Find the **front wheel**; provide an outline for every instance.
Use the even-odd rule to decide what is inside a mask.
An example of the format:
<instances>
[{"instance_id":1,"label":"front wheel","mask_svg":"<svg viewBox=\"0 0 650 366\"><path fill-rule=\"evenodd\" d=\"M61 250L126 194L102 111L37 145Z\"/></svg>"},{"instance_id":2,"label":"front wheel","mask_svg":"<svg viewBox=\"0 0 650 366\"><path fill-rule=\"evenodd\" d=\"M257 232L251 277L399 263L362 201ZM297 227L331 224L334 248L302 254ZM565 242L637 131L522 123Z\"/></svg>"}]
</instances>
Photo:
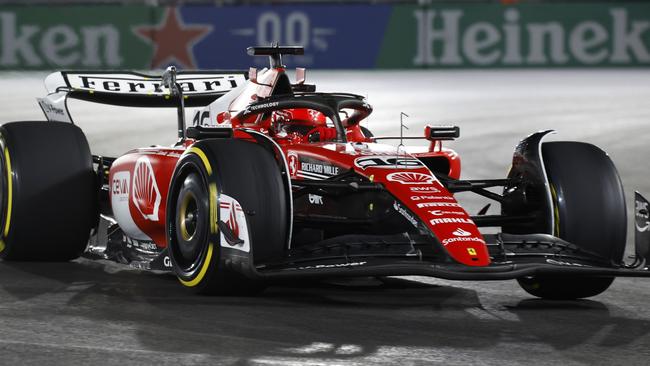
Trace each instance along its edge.
<instances>
[{"instance_id":1,"label":"front wheel","mask_svg":"<svg viewBox=\"0 0 650 366\"><path fill-rule=\"evenodd\" d=\"M543 277L541 278L531 276L518 279L519 284L526 292L537 297L553 300L566 300L591 297L599 294L607 290L614 281L614 277L590 278L574 278L552 277Z\"/></svg>"},{"instance_id":2,"label":"front wheel","mask_svg":"<svg viewBox=\"0 0 650 366\"><path fill-rule=\"evenodd\" d=\"M614 164L604 151L591 144L575 142L551 142L542 144L542 155L553 199L554 235L600 256L613 264L619 264L622 260L626 243L627 220L625 198L621 181ZM614 281L614 277L526 277L517 280L523 289L534 296L550 299L572 299L592 297L604 292Z\"/></svg>"},{"instance_id":3,"label":"front wheel","mask_svg":"<svg viewBox=\"0 0 650 366\"><path fill-rule=\"evenodd\" d=\"M167 233L168 249L173 269L182 285L198 293L220 295L253 295L261 291L265 286L256 275L255 264L280 257L284 254L288 230L288 210L282 176L274 156L261 146L255 143L233 139L215 139L196 142L179 160L173 176L167 202Z\"/></svg>"}]
</instances>

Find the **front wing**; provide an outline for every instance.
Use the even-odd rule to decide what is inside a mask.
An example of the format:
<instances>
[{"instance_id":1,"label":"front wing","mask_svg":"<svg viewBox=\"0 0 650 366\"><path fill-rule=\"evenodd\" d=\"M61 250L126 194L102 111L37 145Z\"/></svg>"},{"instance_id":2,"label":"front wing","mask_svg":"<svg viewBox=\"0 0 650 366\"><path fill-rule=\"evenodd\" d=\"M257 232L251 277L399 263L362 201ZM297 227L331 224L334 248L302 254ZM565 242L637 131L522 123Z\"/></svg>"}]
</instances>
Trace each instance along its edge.
<instances>
[{"instance_id":1,"label":"front wing","mask_svg":"<svg viewBox=\"0 0 650 366\"><path fill-rule=\"evenodd\" d=\"M524 235L497 234L485 236L492 261L488 266L466 266L444 257L434 257L423 255L416 240L411 239L409 244L387 243L378 244L374 250L366 244L364 250L353 251L354 243L342 243L338 251L331 249L317 256L295 255L289 260L281 263L259 267L254 271L257 276L268 279L295 277L387 276L420 275L452 280L507 280L530 276L545 277L557 276L566 277L650 277L650 269L646 264L646 259L638 256L632 264L612 263L595 253L591 253L561 239L547 234L530 234Z\"/></svg>"}]
</instances>

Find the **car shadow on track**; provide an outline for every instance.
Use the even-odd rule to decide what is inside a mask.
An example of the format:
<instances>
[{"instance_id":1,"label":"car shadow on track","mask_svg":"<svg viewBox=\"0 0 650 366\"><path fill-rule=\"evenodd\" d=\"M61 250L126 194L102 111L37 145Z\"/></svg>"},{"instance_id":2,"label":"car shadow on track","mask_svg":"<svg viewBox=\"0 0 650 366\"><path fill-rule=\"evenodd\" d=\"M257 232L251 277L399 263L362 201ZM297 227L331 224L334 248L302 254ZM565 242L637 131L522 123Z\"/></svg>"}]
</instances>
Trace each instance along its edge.
<instances>
[{"instance_id":1,"label":"car shadow on track","mask_svg":"<svg viewBox=\"0 0 650 366\"><path fill-rule=\"evenodd\" d=\"M0 262L0 303L4 308L19 307L25 311L36 300L39 304L38 311L43 311L43 301L52 315L78 317L88 320L79 332L110 333L123 326L125 332L133 332L139 347L148 351L206 355L207 360L234 359L244 364L273 360L284 363L312 360L371 360L387 352L396 357L411 357L413 352L449 348L471 351L496 347L503 343L529 343L560 350L595 342L595 346L613 350L648 337L650 322L627 314L615 306L589 300L559 302L516 298L483 304L475 290L460 287L433 285L400 278L369 278L329 281L305 281L277 284L256 297L209 297L193 295L180 286L174 276L127 269L111 263L80 260L66 264Z\"/></svg>"}]
</instances>

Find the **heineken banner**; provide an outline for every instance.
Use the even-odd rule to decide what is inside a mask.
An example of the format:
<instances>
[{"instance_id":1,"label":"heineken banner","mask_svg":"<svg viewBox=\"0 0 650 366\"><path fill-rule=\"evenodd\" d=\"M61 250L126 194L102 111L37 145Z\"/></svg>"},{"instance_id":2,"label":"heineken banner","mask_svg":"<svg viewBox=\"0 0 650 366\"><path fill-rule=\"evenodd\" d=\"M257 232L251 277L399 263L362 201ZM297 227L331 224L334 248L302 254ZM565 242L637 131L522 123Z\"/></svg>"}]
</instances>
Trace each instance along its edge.
<instances>
[{"instance_id":1,"label":"heineken banner","mask_svg":"<svg viewBox=\"0 0 650 366\"><path fill-rule=\"evenodd\" d=\"M22 6L0 8L0 70L85 69L140 69L163 68L171 64L182 68L231 69L267 65L263 58L252 59L245 54L245 47L253 45L268 45L276 41L284 45L304 45L305 56L287 57L286 66L303 66L315 68L448 68L491 67L609 67L650 66L650 6L642 3L597 2L576 4L525 4L509 6L494 4L374 5L350 5L222 6L203 6L161 7L109 5L101 6Z\"/></svg>"}]
</instances>

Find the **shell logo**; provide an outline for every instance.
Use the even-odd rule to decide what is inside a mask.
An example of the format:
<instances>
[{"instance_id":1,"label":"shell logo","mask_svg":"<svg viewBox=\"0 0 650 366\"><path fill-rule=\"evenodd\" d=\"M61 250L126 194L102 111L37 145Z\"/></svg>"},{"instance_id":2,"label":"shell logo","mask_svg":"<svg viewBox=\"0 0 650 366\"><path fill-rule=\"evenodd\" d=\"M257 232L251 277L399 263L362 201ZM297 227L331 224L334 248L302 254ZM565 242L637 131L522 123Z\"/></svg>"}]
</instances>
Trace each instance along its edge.
<instances>
[{"instance_id":1,"label":"shell logo","mask_svg":"<svg viewBox=\"0 0 650 366\"><path fill-rule=\"evenodd\" d=\"M136 208L146 220L155 221L160 220L158 215L161 199L161 195L158 187L150 160L145 156L141 156L136 162L133 174L132 195L132 202Z\"/></svg>"},{"instance_id":2,"label":"shell logo","mask_svg":"<svg viewBox=\"0 0 650 366\"><path fill-rule=\"evenodd\" d=\"M452 234L456 236L463 237L471 236L472 235L471 233L464 230L460 228L457 228Z\"/></svg>"},{"instance_id":3,"label":"shell logo","mask_svg":"<svg viewBox=\"0 0 650 366\"><path fill-rule=\"evenodd\" d=\"M393 182L397 182L408 185L415 184L430 184L434 183L434 179L431 175L415 172L396 172L386 175L387 180Z\"/></svg>"}]
</instances>

